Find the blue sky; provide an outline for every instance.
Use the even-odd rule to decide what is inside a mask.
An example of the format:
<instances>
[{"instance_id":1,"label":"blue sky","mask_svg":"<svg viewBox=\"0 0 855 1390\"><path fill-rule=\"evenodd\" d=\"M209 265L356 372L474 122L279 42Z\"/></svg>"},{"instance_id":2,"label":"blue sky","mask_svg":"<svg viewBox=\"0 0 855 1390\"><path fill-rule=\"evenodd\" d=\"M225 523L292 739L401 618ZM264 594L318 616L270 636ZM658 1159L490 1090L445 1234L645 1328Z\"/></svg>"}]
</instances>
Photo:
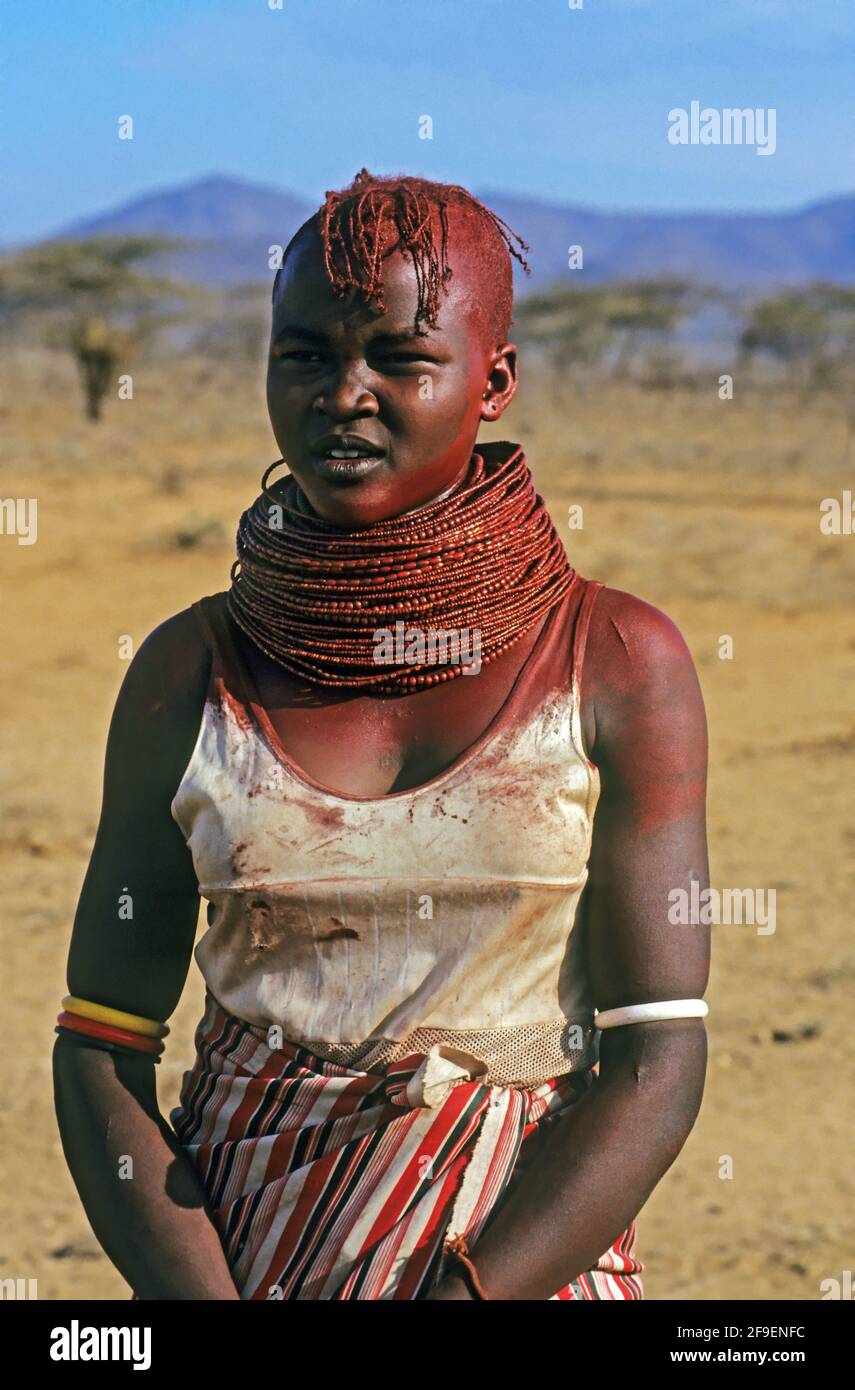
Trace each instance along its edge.
<instances>
[{"instance_id":1,"label":"blue sky","mask_svg":"<svg viewBox=\"0 0 855 1390\"><path fill-rule=\"evenodd\" d=\"M464 184L597 207L665 209L781 209L854 190L855 106L855 6L851 0L583 0L582 10L569 10L568 0L282 0L281 11L260 0L7 0L2 23L2 176L0 242L35 237L148 191L217 173L255 179L317 199L365 165L377 172L411 171ZM667 112L695 100L703 105L776 108L776 154L760 158L752 147L674 146L667 141ZM134 116L135 140L117 139L117 119L126 113ZM418 139L418 118L427 113L433 120L433 140Z\"/></svg>"}]
</instances>

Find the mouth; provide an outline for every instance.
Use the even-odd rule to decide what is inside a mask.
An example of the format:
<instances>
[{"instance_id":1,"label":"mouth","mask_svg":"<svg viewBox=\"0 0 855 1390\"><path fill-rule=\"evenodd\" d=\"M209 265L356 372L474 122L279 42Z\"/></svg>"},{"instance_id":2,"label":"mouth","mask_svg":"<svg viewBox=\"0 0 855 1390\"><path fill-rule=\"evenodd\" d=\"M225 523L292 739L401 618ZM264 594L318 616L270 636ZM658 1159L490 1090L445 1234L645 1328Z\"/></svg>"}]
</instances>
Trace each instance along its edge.
<instances>
[{"instance_id":1,"label":"mouth","mask_svg":"<svg viewBox=\"0 0 855 1390\"><path fill-rule=\"evenodd\" d=\"M355 434L329 434L316 441L311 447L315 473L334 481L360 478L373 471L379 466L385 455L385 451L380 445Z\"/></svg>"}]
</instances>

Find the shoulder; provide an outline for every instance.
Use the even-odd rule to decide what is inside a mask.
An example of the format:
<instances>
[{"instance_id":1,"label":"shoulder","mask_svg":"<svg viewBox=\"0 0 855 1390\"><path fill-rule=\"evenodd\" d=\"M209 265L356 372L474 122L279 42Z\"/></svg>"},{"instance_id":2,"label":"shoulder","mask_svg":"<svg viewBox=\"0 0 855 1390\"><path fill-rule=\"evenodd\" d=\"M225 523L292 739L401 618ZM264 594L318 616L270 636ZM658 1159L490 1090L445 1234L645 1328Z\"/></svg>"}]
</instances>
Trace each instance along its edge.
<instances>
[{"instance_id":1,"label":"shoulder","mask_svg":"<svg viewBox=\"0 0 855 1390\"><path fill-rule=\"evenodd\" d=\"M635 595L604 585L600 590L593 605L588 643L597 673L605 682L632 671L639 681L659 681L677 672L695 668L686 641L676 623L663 611Z\"/></svg>"},{"instance_id":2,"label":"shoulder","mask_svg":"<svg viewBox=\"0 0 855 1390\"><path fill-rule=\"evenodd\" d=\"M135 654L126 673L117 697L111 723L109 745L113 756L124 755L137 765L157 752L157 762L161 766L168 762L171 751L180 757L190 742L194 741L209 684L212 654L205 623L196 606L191 605L161 622L147 635Z\"/></svg>"},{"instance_id":3,"label":"shoulder","mask_svg":"<svg viewBox=\"0 0 855 1390\"><path fill-rule=\"evenodd\" d=\"M583 705L587 708L587 728L599 747L621 739L649 738L656 728L677 742L682 730L695 740L706 732L705 713L695 665L686 640L675 622L663 611L635 595L603 585L593 605L582 682Z\"/></svg>"},{"instance_id":4,"label":"shoulder","mask_svg":"<svg viewBox=\"0 0 855 1390\"><path fill-rule=\"evenodd\" d=\"M153 712L183 691L195 688L204 678L206 685L212 662L211 633L205 613L211 605L218 606L225 595L215 594L207 597L167 618L151 630L139 647L129 667L123 687L128 693L147 700Z\"/></svg>"}]
</instances>

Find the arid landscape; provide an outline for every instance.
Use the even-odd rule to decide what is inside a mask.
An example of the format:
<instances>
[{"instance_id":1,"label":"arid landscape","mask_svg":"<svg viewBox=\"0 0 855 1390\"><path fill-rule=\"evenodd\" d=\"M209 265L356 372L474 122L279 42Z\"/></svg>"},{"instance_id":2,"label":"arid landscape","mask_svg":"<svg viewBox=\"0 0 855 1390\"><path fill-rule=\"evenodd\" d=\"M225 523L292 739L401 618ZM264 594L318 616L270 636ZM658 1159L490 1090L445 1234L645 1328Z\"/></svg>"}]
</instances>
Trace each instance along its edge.
<instances>
[{"instance_id":1,"label":"arid landscape","mask_svg":"<svg viewBox=\"0 0 855 1390\"><path fill-rule=\"evenodd\" d=\"M851 1132L855 1039L851 1025L855 961L852 926L855 622L855 535L820 532L821 501L853 487L853 444L839 396L744 388L737 375L732 400L720 400L717 371L694 389L648 390L608 382L583 389L528 379L494 436L521 442L578 570L657 604L677 622L696 657L712 735L709 819L713 885L776 892L776 931L744 923L713 927L714 965L708 993L710 1060L704 1107L686 1147L639 1217L639 1244L648 1299L819 1299L822 1283L855 1268L855 1184ZM100 423L86 420L72 360L41 350L6 350L2 364L2 497L38 498L37 543L0 535L3 593L2 803L3 960L10 1038L2 1116L0 1278L37 1278L39 1298L123 1298L130 1292L92 1235L63 1158L52 1105L51 1054L71 923L97 822L106 728L125 666L120 638L139 643L155 625L196 598L227 587L237 517L256 494L262 469L277 456L265 413L262 367L183 359L135 366L133 400L107 399ZM164 1112L175 1101L202 1003L201 978L193 965L158 1078ZM583 528L568 529L568 508L582 506ZM729 635L733 659L719 656Z\"/></svg>"}]
</instances>

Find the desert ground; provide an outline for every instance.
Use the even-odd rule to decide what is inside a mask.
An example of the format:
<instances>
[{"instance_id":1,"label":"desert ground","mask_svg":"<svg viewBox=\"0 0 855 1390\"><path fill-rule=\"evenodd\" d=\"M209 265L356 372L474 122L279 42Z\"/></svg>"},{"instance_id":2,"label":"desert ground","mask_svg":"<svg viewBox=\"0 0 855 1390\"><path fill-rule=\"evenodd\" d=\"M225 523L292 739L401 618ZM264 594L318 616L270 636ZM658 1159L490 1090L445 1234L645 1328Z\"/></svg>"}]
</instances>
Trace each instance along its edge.
<instances>
[{"instance_id":1,"label":"desert ground","mask_svg":"<svg viewBox=\"0 0 855 1390\"><path fill-rule=\"evenodd\" d=\"M639 1216L638 1245L648 1299L819 1299L822 1283L855 1268L855 1168L852 1163L853 999L853 825L855 536L820 533L820 501L853 486L853 452L842 403L835 397L735 386L733 400L719 400L717 372L696 388L649 392L628 385L526 381L512 409L488 436L521 441L577 569L662 607L682 629L698 666L710 723L710 841L713 886L776 890L776 930L763 934L749 923L714 926L708 1026L710 1057L704 1104L685 1148ZM4 995L10 1028L2 1109L0 1278L37 1278L39 1298L128 1298L129 1290L92 1235L63 1158L52 1105L51 1054L72 920L98 818L105 738L113 702L126 669L118 640L128 634L137 646L154 626L201 595L228 587L237 517L255 496L262 471L278 454L266 419L262 366L181 360L135 368L133 401L108 400L101 423L87 422L72 362L19 348L3 353L0 411L5 441L0 496L38 497L38 540L30 546L0 535L3 590L2 833ZM164 1113L175 1102L202 1005L202 981L193 964L157 1079ZM583 506L581 530L566 525L570 506ZM732 660L719 656L724 636L732 637Z\"/></svg>"}]
</instances>

